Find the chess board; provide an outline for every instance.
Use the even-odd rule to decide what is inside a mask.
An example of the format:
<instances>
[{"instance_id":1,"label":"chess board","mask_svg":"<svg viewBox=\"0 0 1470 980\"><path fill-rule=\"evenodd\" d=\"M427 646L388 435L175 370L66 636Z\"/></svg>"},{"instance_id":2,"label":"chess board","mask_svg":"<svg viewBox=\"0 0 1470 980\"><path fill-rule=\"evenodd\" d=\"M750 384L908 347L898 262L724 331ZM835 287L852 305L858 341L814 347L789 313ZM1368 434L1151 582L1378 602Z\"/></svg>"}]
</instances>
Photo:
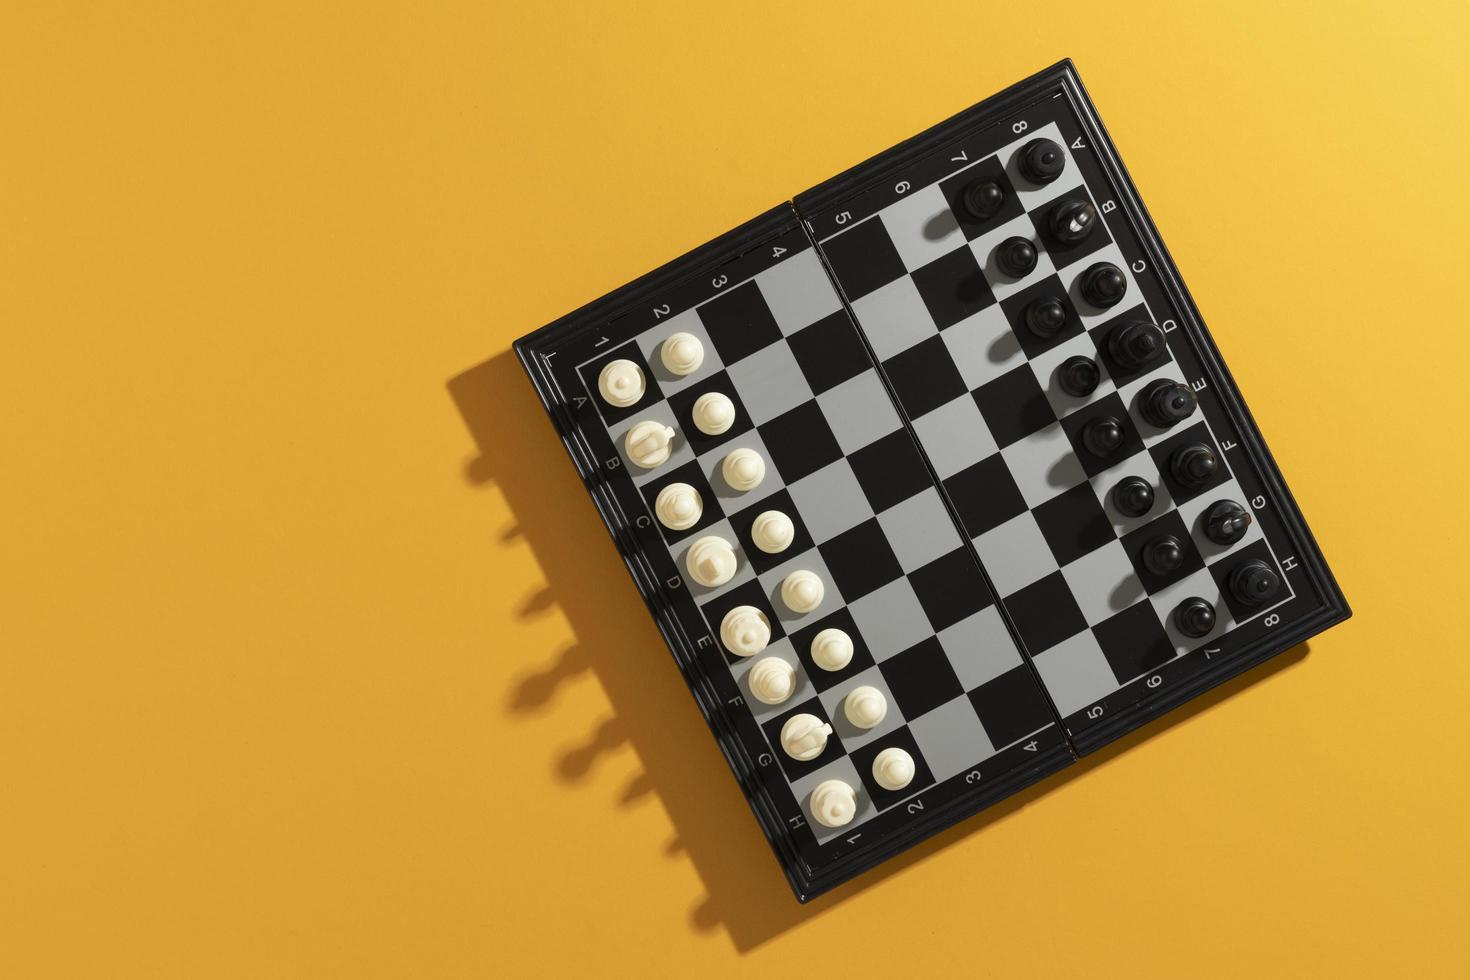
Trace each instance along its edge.
<instances>
[{"instance_id":1,"label":"chess board","mask_svg":"<svg viewBox=\"0 0 1470 980\"><path fill-rule=\"evenodd\" d=\"M806 900L1349 615L1346 606L1070 64L1063 62L517 342L516 349L798 897ZM721 640L721 621L738 606L760 610L771 634L759 657L735 655ZM735 573L716 586L701 585L689 572L690 545L714 535L734 547ZM648 420L675 431L667 461L646 469L629 456L629 429ZM801 760L782 748L782 727L795 715L812 715L832 729L819 755ZM704 505L695 523L675 530L656 516L660 491L677 483L693 488ZM754 696L749 672L764 657L789 663L795 691L775 705ZM645 384L637 401L619 406L599 394L599 374L613 361L635 364ZM836 779L853 791L854 809L840 827L812 813L813 789ZM721 463L733 448L753 450L767 463L764 481L747 491L726 482ZM755 517L771 510L790 516L795 534L786 550L769 555L752 539ZM811 571L826 585L819 605L798 613L783 601L781 585L793 570ZM705 352L698 369L679 375L665 366L660 347L675 333L695 336ZM714 391L730 399L735 421L713 436L692 422L695 401ZM871 728L853 725L842 704L857 687L881 691L888 712ZM851 638L852 659L837 670L813 661L813 638L835 627ZM913 760L911 781L895 791L875 778L874 759L896 747ZM1119 331L1142 321L1160 346L1141 364ZM1031 244L1033 267L1021 271L998 257L1017 238ZM1162 418L1148 405L1161 386L1172 392L1183 418ZM1120 505L1123 480L1148 484L1148 507ZM1092 366L1086 391L1063 377L1079 359ZM1043 181L1028 163L1037 146L1049 148ZM1181 466L1185 452L1212 460L1205 474ZM1090 225L1081 231L1060 221L1085 205ZM1226 536L1215 525L1219 505L1238 515ZM1109 279L1107 296L1087 285L1100 268ZM1037 329L1034 312L1043 301L1056 319ZM999 189L980 207L974 196L981 183ZM1187 621L1183 605L1210 615Z\"/></svg>"}]
</instances>

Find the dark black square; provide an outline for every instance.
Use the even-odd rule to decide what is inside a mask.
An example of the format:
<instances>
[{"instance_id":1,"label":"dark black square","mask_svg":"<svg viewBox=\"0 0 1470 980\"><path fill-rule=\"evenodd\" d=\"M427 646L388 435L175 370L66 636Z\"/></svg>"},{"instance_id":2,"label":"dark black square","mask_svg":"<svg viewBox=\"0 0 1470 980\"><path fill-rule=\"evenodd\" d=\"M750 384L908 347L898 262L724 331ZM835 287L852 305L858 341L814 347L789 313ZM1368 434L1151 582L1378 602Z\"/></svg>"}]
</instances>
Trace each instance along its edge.
<instances>
[{"instance_id":1,"label":"dark black square","mask_svg":"<svg viewBox=\"0 0 1470 980\"><path fill-rule=\"evenodd\" d=\"M968 245L964 245L912 272L911 277L935 324L942 330L992 305L995 299L976 259Z\"/></svg>"},{"instance_id":2,"label":"dark black square","mask_svg":"<svg viewBox=\"0 0 1470 980\"><path fill-rule=\"evenodd\" d=\"M962 695L964 691L937 637L929 637L910 648L884 661L879 668L905 719L911 722L937 707Z\"/></svg>"},{"instance_id":3,"label":"dark black square","mask_svg":"<svg viewBox=\"0 0 1470 980\"><path fill-rule=\"evenodd\" d=\"M1003 604L1010 613L1029 653L1034 656L1087 628L1087 623L1077 604L1063 575L1058 570L1004 599Z\"/></svg>"},{"instance_id":4,"label":"dark black square","mask_svg":"<svg viewBox=\"0 0 1470 980\"><path fill-rule=\"evenodd\" d=\"M840 458L843 454L817 401L812 399L760 426L758 431L784 481L789 485Z\"/></svg>"},{"instance_id":5,"label":"dark black square","mask_svg":"<svg viewBox=\"0 0 1470 980\"><path fill-rule=\"evenodd\" d=\"M821 248L832 268L848 300L853 301L905 275L906 269L881 220L875 216L822 243Z\"/></svg>"},{"instance_id":6,"label":"dark black square","mask_svg":"<svg viewBox=\"0 0 1470 980\"><path fill-rule=\"evenodd\" d=\"M759 579L752 579L702 603L701 608L707 621L715 645L724 656L728 663L735 663L742 659L725 649L720 638L720 626L725 615L737 606L748 605L759 609L766 617L769 622L771 633L770 642L774 643L785 634Z\"/></svg>"},{"instance_id":7,"label":"dark black square","mask_svg":"<svg viewBox=\"0 0 1470 980\"><path fill-rule=\"evenodd\" d=\"M1193 541L1182 518L1176 510L1171 510L1124 536L1121 541L1140 580L1150 593L1156 592L1204 567L1204 561ZM1167 575L1158 575L1148 569L1143 560L1143 554L1147 545L1157 538L1166 535L1176 536L1183 544L1184 559L1180 567Z\"/></svg>"},{"instance_id":8,"label":"dark black square","mask_svg":"<svg viewBox=\"0 0 1470 980\"><path fill-rule=\"evenodd\" d=\"M1002 455L996 453L944 480L944 486L960 516L964 529L970 537L977 537L1025 511L1027 507Z\"/></svg>"},{"instance_id":9,"label":"dark black square","mask_svg":"<svg viewBox=\"0 0 1470 980\"><path fill-rule=\"evenodd\" d=\"M1045 427L1055 421L1055 415L1034 373L1027 364L1018 367L976 389L973 397L997 445L1003 448Z\"/></svg>"},{"instance_id":10,"label":"dark black square","mask_svg":"<svg viewBox=\"0 0 1470 980\"><path fill-rule=\"evenodd\" d=\"M812 698L765 722L761 726L788 780L794 781L817 770L843 756L845 749L835 731L829 736L824 751L817 758L807 761L800 761L787 754L781 746L780 733L786 722L796 714L812 714L830 725L831 719L817 698Z\"/></svg>"},{"instance_id":11,"label":"dark black square","mask_svg":"<svg viewBox=\"0 0 1470 980\"><path fill-rule=\"evenodd\" d=\"M967 548L962 547L910 573L908 579L921 606L935 631L940 631L990 606L994 599L972 554Z\"/></svg>"},{"instance_id":12,"label":"dark black square","mask_svg":"<svg viewBox=\"0 0 1470 980\"><path fill-rule=\"evenodd\" d=\"M752 567L758 574L766 571L813 547L813 541L788 491L783 488L731 515L729 521ZM795 529L793 541L785 550L777 554L769 554L756 547L751 535L751 528L757 516L771 510L777 511L790 518Z\"/></svg>"},{"instance_id":13,"label":"dark black square","mask_svg":"<svg viewBox=\"0 0 1470 980\"><path fill-rule=\"evenodd\" d=\"M1210 566L1210 571L1216 582L1233 618L1239 623L1256 615L1290 595L1283 571L1276 562L1264 540L1257 540ZM1279 597L1264 605L1248 605L1235 598L1229 587L1229 576L1243 563L1257 559L1262 561L1275 570L1282 580Z\"/></svg>"},{"instance_id":14,"label":"dark black square","mask_svg":"<svg viewBox=\"0 0 1470 980\"><path fill-rule=\"evenodd\" d=\"M1032 510L1033 516L1059 565L1065 565L1100 547L1115 540L1112 522L1107 516L1090 483L1086 482L1052 498Z\"/></svg>"},{"instance_id":15,"label":"dark black square","mask_svg":"<svg viewBox=\"0 0 1470 980\"><path fill-rule=\"evenodd\" d=\"M1141 601L1113 616L1092 629L1106 660L1120 685L1174 658L1175 650L1151 602Z\"/></svg>"},{"instance_id":16,"label":"dark black square","mask_svg":"<svg viewBox=\"0 0 1470 980\"><path fill-rule=\"evenodd\" d=\"M910 419L915 419L965 393L967 388L943 340L937 335L923 341L883 362L883 368L893 386L903 409Z\"/></svg>"},{"instance_id":17,"label":"dark black square","mask_svg":"<svg viewBox=\"0 0 1470 980\"><path fill-rule=\"evenodd\" d=\"M688 440L691 448L696 454L707 452L749 431L753 427L749 416L727 372L721 371L669 396L667 401L676 418L679 433ZM736 415L735 421L726 432L715 435L704 434L692 421L693 404L703 395L710 392L720 392L729 397L735 407Z\"/></svg>"},{"instance_id":18,"label":"dark black square","mask_svg":"<svg viewBox=\"0 0 1470 980\"><path fill-rule=\"evenodd\" d=\"M873 658L849 610L845 607L791 633L792 645L816 691L823 692L855 676L873 665ZM852 660L844 667L834 672L817 665L811 654L812 641L822 631L829 628L841 629L852 641L854 649Z\"/></svg>"},{"instance_id":19,"label":"dark black square","mask_svg":"<svg viewBox=\"0 0 1470 980\"><path fill-rule=\"evenodd\" d=\"M628 342L603 354L595 360L581 367L579 372L589 393L589 401L595 405L605 425L610 427L618 422L634 415L662 399L662 392L647 362L635 342ZM598 383L600 373L607 364L616 359L627 359L637 364L642 372L645 384L645 392L638 402L626 407L618 407L610 404L600 394Z\"/></svg>"},{"instance_id":20,"label":"dark black square","mask_svg":"<svg viewBox=\"0 0 1470 980\"><path fill-rule=\"evenodd\" d=\"M1151 446L1149 450L1171 496L1177 503L1182 504L1227 482L1230 476L1222 451L1214 441L1205 422L1200 421ZM1219 462L1215 475L1206 485L1199 488L1187 488L1178 481L1173 474L1170 462L1176 452L1192 444L1205 445L1214 452Z\"/></svg>"},{"instance_id":21,"label":"dark black square","mask_svg":"<svg viewBox=\"0 0 1470 980\"><path fill-rule=\"evenodd\" d=\"M650 518L670 545L699 533L722 518L722 512L713 490L697 461L692 461L667 472L662 472L654 479L642 485L639 490L647 505ZM669 529L658 520L655 510L655 503L659 492L672 483L684 483L693 487L700 496L703 506L699 520L690 528L683 530Z\"/></svg>"},{"instance_id":22,"label":"dark black square","mask_svg":"<svg viewBox=\"0 0 1470 980\"><path fill-rule=\"evenodd\" d=\"M1092 201L1084 184L1029 213L1040 235L1047 252L1051 256L1053 266L1059 270L1069 264L1106 246L1112 240L1100 213L1090 234L1079 242L1071 243L1059 241L1052 232L1052 215L1061 206L1077 201Z\"/></svg>"},{"instance_id":23,"label":"dark black square","mask_svg":"<svg viewBox=\"0 0 1470 980\"><path fill-rule=\"evenodd\" d=\"M993 747L999 750L1055 721L1049 704L1029 667L1023 664L992 679L969 693L969 699Z\"/></svg>"},{"instance_id":24,"label":"dark black square","mask_svg":"<svg viewBox=\"0 0 1470 980\"><path fill-rule=\"evenodd\" d=\"M814 394L819 394L875 366L845 310L840 310L789 336L788 342L794 357Z\"/></svg>"},{"instance_id":25,"label":"dark black square","mask_svg":"<svg viewBox=\"0 0 1470 980\"><path fill-rule=\"evenodd\" d=\"M929 474L913 437L905 427L900 429L858 450L848 457L848 461L874 512L879 513L932 485Z\"/></svg>"},{"instance_id":26,"label":"dark black square","mask_svg":"<svg viewBox=\"0 0 1470 980\"><path fill-rule=\"evenodd\" d=\"M943 181L939 185L961 229L968 240L972 240L1024 213L1024 209L998 156L992 156ZM963 204L963 196L966 189L973 184L985 180L993 180L1000 186L1004 194L1004 199L997 213L984 220L975 219Z\"/></svg>"},{"instance_id":27,"label":"dark black square","mask_svg":"<svg viewBox=\"0 0 1470 980\"><path fill-rule=\"evenodd\" d=\"M723 363L726 367L782 338L780 330L756 283L749 281L718 296L698 308L698 313Z\"/></svg>"},{"instance_id":28,"label":"dark black square","mask_svg":"<svg viewBox=\"0 0 1470 980\"><path fill-rule=\"evenodd\" d=\"M850 603L900 577L902 569L877 520L873 518L854 527L821 544L818 548L838 589L846 601Z\"/></svg>"},{"instance_id":29,"label":"dark black square","mask_svg":"<svg viewBox=\"0 0 1470 980\"><path fill-rule=\"evenodd\" d=\"M1108 341L1114 331L1135 320L1153 321L1146 307L1141 304L1135 306L1091 329L1089 333L1099 352L1100 359L1117 386L1121 388L1132 381L1169 363L1169 356L1163 356L1139 369L1122 366L1112 355Z\"/></svg>"},{"instance_id":30,"label":"dark black square","mask_svg":"<svg viewBox=\"0 0 1470 980\"><path fill-rule=\"evenodd\" d=\"M1143 441L1120 396L1114 392L1062 418L1062 425L1072 445L1073 450L1087 475L1091 477L1133 456L1143 449ZM1098 457L1088 450L1084 441L1084 431L1094 420L1111 417L1120 422L1123 438L1118 447L1106 456Z\"/></svg>"},{"instance_id":31,"label":"dark black square","mask_svg":"<svg viewBox=\"0 0 1470 980\"><path fill-rule=\"evenodd\" d=\"M934 777L907 726L902 726L853 750L849 754L878 811L910 797L932 784ZM889 748L901 748L914 759L915 775L909 785L898 791L887 790L876 782L872 772L873 762L880 753Z\"/></svg>"},{"instance_id":32,"label":"dark black square","mask_svg":"<svg viewBox=\"0 0 1470 980\"><path fill-rule=\"evenodd\" d=\"M1029 358L1033 358L1083 333L1084 326L1061 282L1055 275L1047 277L1009 296L1001 302L1001 307L1022 349ZM1025 310L1033 303L1046 298L1054 298L1060 300L1066 312L1066 319L1061 329L1049 337L1038 336L1026 324Z\"/></svg>"}]
</instances>

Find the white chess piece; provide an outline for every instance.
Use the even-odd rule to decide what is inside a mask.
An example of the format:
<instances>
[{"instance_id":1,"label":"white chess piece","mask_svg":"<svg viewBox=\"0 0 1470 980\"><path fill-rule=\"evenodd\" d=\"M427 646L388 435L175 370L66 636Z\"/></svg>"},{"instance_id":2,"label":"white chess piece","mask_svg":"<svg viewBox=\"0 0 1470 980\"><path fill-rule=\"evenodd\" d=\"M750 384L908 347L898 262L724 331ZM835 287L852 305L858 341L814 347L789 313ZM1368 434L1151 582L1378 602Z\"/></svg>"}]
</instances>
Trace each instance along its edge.
<instances>
[{"instance_id":1,"label":"white chess piece","mask_svg":"<svg viewBox=\"0 0 1470 980\"><path fill-rule=\"evenodd\" d=\"M844 699L844 712L848 720L854 725L863 729L870 729L881 723L886 716L887 706L886 698L880 690L871 686L864 685L853 689Z\"/></svg>"},{"instance_id":2,"label":"white chess piece","mask_svg":"<svg viewBox=\"0 0 1470 980\"><path fill-rule=\"evenodd\" d=\"M684 376L693 373L702 365L704 358L704 347L698 337L686 332L679 332L669 336L661 345L661 360L665 367L674 374Z\"/></svg>"},{"instance_id":3,"label":"white chess piece","mask_svg":"<svg viewBox=\"0 0 1470 980\"><path fill-rule=\"evenodd\" d=\"M773 510L763 512L754 519L751 529L751 537L756 546L764 553L775 554L786 550L793 543L795 531L794 524L788 516L778 511Z\"/></svg>"},{"instance_id":4,"label":"white chess piece","mask_svg":"<svg viewBox=\"0 0 1470 980\"><path fill-rule=\"evenodd\" d=\"M725 584L734 576L737 566L737 558L732 545L717 535L710 535L698 539L691 545L686 556L686 566L691 578L701 585L707 587L714 587Z\"/></svg>"},{"instance_id":5,"label":"white chess piece","mask_svg":"<svg viewBox=\"0 0 1470 980\"><path fill-rule=\"evenodd\" d=\"M758 609L748 605L740 605L729 610L722 619L720 629L722 643L732 653L741 657L748 657L759 653L767 647L771 633L768 618Z\"/></svg>"},{"instance_id":6,"label":"white chess piece","mask_svg":"<svg viewBox=\"0 0 1470 980\"><path fill-rule=\"evenodd\" d=\"M673 530L686 530L698 523L703 509L701 497L696 489L688 484L676 482L668 485L661 490L655 500L655 512L661 523Z\"/></svg>"},{"instance_id":7,"label":"white chess piece","mask_svg":"<svg viewBox=\"0 0 1470 980\"><path fill-rule=\"evenodd\" d=\"M854 654L854 648L851 638L842 630L834 627L821 630L812 640L810 651L813 661L824 670L833 671L841 670L849 664Z\"/></svg>"},{"instance_id":8,"label":"white chess piece","mask_svg":"<svg viewBox=\"0 0 1470 980\"><path fill-rule=\"evenodd\" d=\"M878 784L885 789L892 791L900 790L908 786L915 776L915 764L913 758L906 750L896 747L891 747L883 750L875 757L872 766L873 777Z\"/></svg>"},{"instance_id":9,"label":"white chess piece","mask_svg":"<svg viewBox=\"0 0 1470 980\"><path fill-rule=\"evenodd\" d=\"M721 392L713 391L701 395L695 402L692 408L692 418L697 428L702 432L709 435L719 435L729 430L735 421L736 413L734 405L728 396Z\"/></svg>"},{"instance_id":10,"label":"white chess piece","mask_svg":"<svg viewBox=\"0 0 1470 980\"><path fill-rule=\"evenodd\" d=\"M806 713L799 713L787 720L781 729L780 740L783 748L792 758L802 761L807 761L817 758L825 749L832 730L831 726L816 716Z\"/></svg>"},{"instance_id":11,"label":"white chess piece","mask_svg":"<svg viewBox=\"0 0 1470 980\"><path fill-rule=\"evenodd\" d=\"M761 483L766 473L766 464L758 452L748 448L738 448L731 451L722 462L722 475L729 486L737 491L745 492L753 489Z\"/></svg>"},{"instance_id":12,"label":"white chess piece","mask_svg":"<svg viewBox=\"0 0 1470 980\"><path fill-rule=\"evenodd\" d=\"M810 807L813 818L822 825L831 828L843 827L852 821L856 812L856 794L851 786L840 780L833 779L824 781L813 789L810 799Z\"/></svg>"},{"instance_id":13,"label":"white chess piece","mask_svg":"<svg viewBox=\"0 0 1470 980\"><path fill-rule=\"evenodd\" d=\"M667 461L672 451L675 430L658 421L646 420L639 422L628 431L625 440L625 448L628 456L638 466L645 469L652 469Z\"/></svg>"},{"instance_id":14,"label":"white chess piece","mask_svg":"<svg viewBox=\"0 0 1470 980\"><path fill-rule=\"evenodd\" d=\"M791 697L794 692L796 684L796 674L793 666L778 657L768 656L753 664L748 676L749 685L752 695L764 704L774 705L783 703Z\"/></svg>"},{"instance_id":15,"label":"white chess piece","mask_svg":"<svg viewBox=\"0 0 1470 980\"><path fill-rule=\"evenodd\" d=\"M604 366L599 375L598 382L599 392L608 403L617 407L627 407L635 404L642 398L645 391L645 382L641 368L631 360L617 359Z\"/></svg>"},{"instance_id":16,"label":"white chess piece","mask_svg":"<svg viewBox=\"0 0 1470 980\"><path fill-rule=\"evenodd\" d=\"M781 597L786 606L796 613L806 613L814 610L822 603L825 591L821 578L809 570L799 569L788 574L783 581L781 588Z\"/></svg>"}]
</instances>

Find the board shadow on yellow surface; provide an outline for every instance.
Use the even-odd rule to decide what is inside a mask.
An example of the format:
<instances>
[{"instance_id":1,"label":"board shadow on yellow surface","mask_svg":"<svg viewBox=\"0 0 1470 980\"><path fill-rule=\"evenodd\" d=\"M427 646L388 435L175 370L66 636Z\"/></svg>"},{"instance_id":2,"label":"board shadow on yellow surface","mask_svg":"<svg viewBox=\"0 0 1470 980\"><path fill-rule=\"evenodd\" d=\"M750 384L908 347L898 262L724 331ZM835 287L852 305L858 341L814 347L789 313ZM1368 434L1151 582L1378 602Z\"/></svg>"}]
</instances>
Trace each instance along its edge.
<instances>
[{"instance_id":1,"label":"board shadow on yellow surface","mask_svg":"<svg viewBox=\"0 0 1470 980\"><path fill-rule=\"evenodd\" d=\"M500 655L524 658L528 667L501 696L502 710L511 720L544 712L560 686L591 671L602 685L615 713L609 717L588 719L581 737L546 760L556 779L575 786L609 753L627 745L635 752L643 771L627 785L614 806L623 809L651 795L658 797L677 833L665 851L665 858L688 857L706 891L690 911L687 927L700 934L723 928L737 949L747 952L957 841L1006 818L1057 786L1090 772L1144 739L1205 711L1245 687L1302 661L1309 649L1305 643L1228 682L1034 786L941 833L870 872L805 906L797 904L653 626L646 621L638 595L512 351L507 351L451 378L446 385L479 451L464 467L463 477L471 487L497 486L516 520L492 546L529 545L547 581L520 603L517 617L532 620L555 606L567 619L576 641L557 651L503 647Z\"/></svg>"}]
</instances>

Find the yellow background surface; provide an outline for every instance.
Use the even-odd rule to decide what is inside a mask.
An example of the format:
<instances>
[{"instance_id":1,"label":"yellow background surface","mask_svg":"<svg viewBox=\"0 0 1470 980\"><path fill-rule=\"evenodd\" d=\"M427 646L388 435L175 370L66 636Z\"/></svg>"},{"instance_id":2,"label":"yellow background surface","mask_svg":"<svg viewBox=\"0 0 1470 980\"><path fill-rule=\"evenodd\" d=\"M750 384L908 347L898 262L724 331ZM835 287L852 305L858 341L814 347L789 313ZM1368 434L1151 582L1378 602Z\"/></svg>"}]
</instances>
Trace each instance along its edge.
<instances>
[{"instance_id":1,"label":"yellow background surface","mask_svg":"<svg viewBox=\"0 0 1470 980\"><path fill-rule=\"evenodd\" d=\"M1470 955L1466 458L1470 214L1466 4L870 3L739 5L524 4L6 4L0 17L0 870L0 974L7 977L750 976L1466 976ZM1065 55L1074 58L1356 612L1354 620L807 907L798 907L508 347L513 339Z\"/></svg>"}]
</instances>

